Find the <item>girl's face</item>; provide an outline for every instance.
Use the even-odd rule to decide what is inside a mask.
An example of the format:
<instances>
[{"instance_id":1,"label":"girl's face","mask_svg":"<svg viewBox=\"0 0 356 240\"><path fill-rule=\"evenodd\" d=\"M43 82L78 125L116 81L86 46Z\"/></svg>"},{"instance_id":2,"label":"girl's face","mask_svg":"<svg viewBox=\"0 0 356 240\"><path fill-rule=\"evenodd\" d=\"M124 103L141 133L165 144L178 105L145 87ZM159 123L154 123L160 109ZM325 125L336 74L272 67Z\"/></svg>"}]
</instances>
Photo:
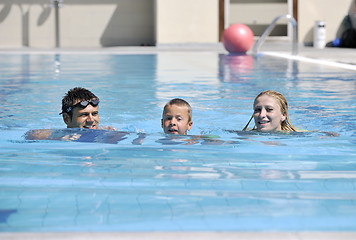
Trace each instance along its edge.
<instances>
[{"instance_id":1,"label":"girl's face","mask_svg":"<svg viewBox=\"0 0 356 240\"><path fill-rule=\"evenodd\" d=\"M267 95L263 95L259 97L255 100L254 107L254 113L253 115L255 123L257 130L262 131L281 131L281 124L286 118L286 114L281 112L281 108L277 100L273 97Z\"/></svg>"}]
</instances>

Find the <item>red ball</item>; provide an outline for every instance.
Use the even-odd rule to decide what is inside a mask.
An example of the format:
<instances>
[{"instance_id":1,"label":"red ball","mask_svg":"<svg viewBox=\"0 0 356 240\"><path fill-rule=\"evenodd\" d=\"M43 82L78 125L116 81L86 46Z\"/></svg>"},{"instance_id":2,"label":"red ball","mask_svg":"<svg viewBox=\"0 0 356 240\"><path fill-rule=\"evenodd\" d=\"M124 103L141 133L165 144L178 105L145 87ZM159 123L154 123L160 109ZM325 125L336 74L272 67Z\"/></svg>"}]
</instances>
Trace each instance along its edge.
<instances>
[{"instance_id":1,"label":"red ball","mask_svg":"<svg viewBox=\"0 0 356 240\"><path fill-rule=\"evenodd\" d=\"M226 50L231 53L246 53L252 46L254 41L253 38L253 33L249 27L243 24L231 24L224 32L222 38L222 42Z\"/></svg>"}]
</instances>

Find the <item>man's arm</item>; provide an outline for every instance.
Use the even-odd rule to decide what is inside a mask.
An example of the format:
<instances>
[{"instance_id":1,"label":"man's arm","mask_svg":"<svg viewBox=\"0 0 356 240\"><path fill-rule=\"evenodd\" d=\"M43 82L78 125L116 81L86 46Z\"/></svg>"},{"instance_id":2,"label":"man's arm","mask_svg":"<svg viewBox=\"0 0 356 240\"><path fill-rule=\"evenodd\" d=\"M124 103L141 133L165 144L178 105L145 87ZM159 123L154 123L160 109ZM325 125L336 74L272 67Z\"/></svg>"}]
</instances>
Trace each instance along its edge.
<instances>
[{"instance_id":1,"label":"man's arm","mask_svg":"<svg viewBox=\"0 0 356 240\"><path fill-rule=\"evenodd\" d=\"M49 140L50 134L51 136L52 131L48 129L34 129L36 130L31 130L25 133L25 139L28 140Z\"/></svg>"}]
</instances>

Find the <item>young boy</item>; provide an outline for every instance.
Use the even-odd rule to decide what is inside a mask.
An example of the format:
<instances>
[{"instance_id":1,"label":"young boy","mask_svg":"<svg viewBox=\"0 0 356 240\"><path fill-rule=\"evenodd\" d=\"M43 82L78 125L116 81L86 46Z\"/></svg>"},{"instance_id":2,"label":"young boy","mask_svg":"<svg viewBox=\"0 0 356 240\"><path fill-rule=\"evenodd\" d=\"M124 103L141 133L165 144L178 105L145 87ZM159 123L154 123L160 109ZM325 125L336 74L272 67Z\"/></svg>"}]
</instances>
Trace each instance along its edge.
<instances>
[{"instance_id":1,"label":"young boy","mask_svg":"<svg viewBox=\"0 0 356 240\"><path fill-rule=\"evenodd\" d=\"M161 121L162 127L165 133L170 134L175 134L186 135L191 128L193 124L192 119L192 109L188 102L182 99L176 98L169 101L164 107Z\"/></svg>"}]
</instances>

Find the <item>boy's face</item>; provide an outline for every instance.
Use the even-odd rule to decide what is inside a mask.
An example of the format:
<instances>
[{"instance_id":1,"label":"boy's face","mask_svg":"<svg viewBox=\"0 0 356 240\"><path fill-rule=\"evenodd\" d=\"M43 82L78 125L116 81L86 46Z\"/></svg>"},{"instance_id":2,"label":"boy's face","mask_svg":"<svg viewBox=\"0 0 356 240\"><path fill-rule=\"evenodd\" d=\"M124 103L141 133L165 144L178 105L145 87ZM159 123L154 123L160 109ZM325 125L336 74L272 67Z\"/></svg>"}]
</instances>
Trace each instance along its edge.
<instances>
[{"instance_id":1,"label":"boy's face","mask_svg":"<svg viewBox=\"0 0 356 240\"><path fill-rule=\"evenodd\" d=\"M165 133L171 134L175 134L186 135L187 131L191 129L193 122L189 120L189 116L187 108L185 106L169 105L168 105L165 110L162 117L162 127Z\"/></svg>"}]
</instances>

